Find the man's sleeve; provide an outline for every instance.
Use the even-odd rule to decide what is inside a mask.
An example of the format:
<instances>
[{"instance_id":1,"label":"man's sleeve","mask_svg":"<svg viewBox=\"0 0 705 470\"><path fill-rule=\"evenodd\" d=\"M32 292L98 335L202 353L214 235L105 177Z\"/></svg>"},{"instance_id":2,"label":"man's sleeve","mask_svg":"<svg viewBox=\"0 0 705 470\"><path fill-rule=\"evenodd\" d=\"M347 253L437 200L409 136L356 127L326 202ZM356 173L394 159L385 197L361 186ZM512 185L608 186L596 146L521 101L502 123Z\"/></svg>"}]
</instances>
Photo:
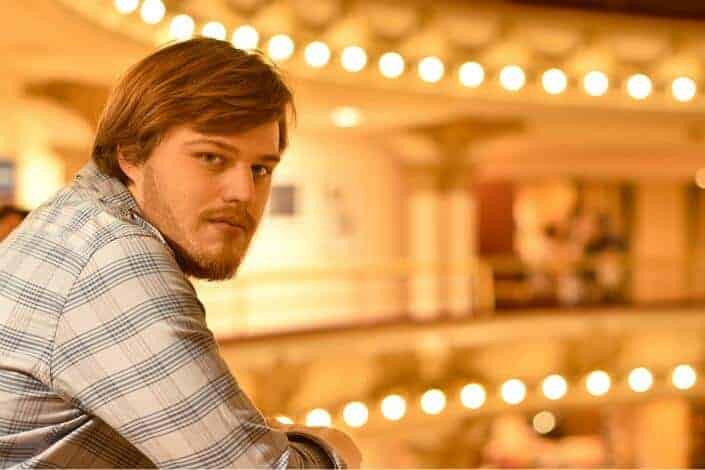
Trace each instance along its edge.
<instances>
[{"instance_id":1,"label":"man's sleeve","mask_svg":"<svg viewBox=\"0 0 705 470\"><path fill-rule=\"evenodd\" d=\"M206 326L204 311L192 288L165 247L157 239L131 236L114 240L94 253L72 288L57 327L51 366L51 376L55 390L82 410L103 420L143 453L158 467L272 467L328 467L341 461L328 449L304 438L290 444L285 433L266 427L263 417L240 388L220 355L212 333Z\"/></svg>"}]
</instances>

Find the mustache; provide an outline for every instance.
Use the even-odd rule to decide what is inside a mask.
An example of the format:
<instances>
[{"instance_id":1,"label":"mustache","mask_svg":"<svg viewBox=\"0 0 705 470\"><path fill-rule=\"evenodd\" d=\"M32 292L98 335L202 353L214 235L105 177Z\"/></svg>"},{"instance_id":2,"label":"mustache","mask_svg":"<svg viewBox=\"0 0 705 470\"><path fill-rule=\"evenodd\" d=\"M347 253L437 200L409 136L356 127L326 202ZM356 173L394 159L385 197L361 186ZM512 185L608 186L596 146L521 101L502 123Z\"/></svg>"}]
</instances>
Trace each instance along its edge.
<instances>
[{"instance_id":1,"label":"mustache","mask_svg":"<svg viewBox=\"0 0 705 470\"><path fill-rule=\"evenodd\" d=\"M220 209L206 212L203 217L205 220L213 221L224 222L241 227L248 231L253 230L256 224L256 222L252 216L245 210L229 209Z\"/></svg>"}]
</instances>

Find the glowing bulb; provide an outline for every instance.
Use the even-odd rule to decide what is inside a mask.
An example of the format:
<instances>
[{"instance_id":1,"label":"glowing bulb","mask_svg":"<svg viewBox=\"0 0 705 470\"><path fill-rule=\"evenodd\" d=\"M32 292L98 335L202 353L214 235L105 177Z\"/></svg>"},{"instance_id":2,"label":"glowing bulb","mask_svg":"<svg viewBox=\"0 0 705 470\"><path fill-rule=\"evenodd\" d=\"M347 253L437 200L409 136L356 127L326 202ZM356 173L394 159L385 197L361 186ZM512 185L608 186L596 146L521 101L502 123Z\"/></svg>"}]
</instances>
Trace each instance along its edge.
<instances>
[{"instance_id":1,"label":"glowing bulb","mask_svg":"<svg viewBox=\"0 0 705 470\"><path fill-rule=\"evenodd\" d=\"M287 425L293 425L294 423L294 421L290 418L287 416L283 415L279 415L274 418L279 422L279 423Z\"/></svg>"},{"instance_id":2,"label":"glowing bulb","mask_svg":"<svg viewBox=\"0 0 705 470\"><path fill-rule=\"evenodd\" d=\"M356 46L350 46L343 49L341 56L341 64L346 71L353 72L361 71L367 65L367 54L363 48Z\"/></svg>"},{"instance_id":3,"label":"glowing bulb","mask_svg":"<svg viewBox=\"0 0 705 470\"><path fill-rule=\"evenodd\" d=\"M323 427L330 427L332 422L331 416L325 409L318 408L309 412L306 418L306 426Z\"/></svg>"},{"instance_id":4,"label":"glowing bulb","mask_svg":"<svg viewBox=\"0 0 705 470\"><path fill-rule=\"evenodd\" d=\"M586 380L586 385L588 392L594 396L601 396L607 394L611 386L611 381L609 376L605 371L597 370L599 371L594 371L589 374Z\"/></svg>"},{"instance_id":5,"label":"glowing bulb","mask_svg":"<svg viewBox=\"0 0 705 470\"><path fill-rule=\"evenodd\" d=\"M694 97L697 91L697 87L694 81L687 77L677 77L672 83L672 93L675 99L681 102L686 102L691 101Z\"/></svg>"},{"instance_id":6,"label":"glowing bulb","mask_svg":"<svg viewBox=\"0 0 705 470\"><path fill-rule=\"evenodd\" d=\"M556 423L556 419L552 412L547 411L543 411L536 414L533 419L533 426L536 431L541 434L547 434L552 431L555 427Z\"/></svg>"},{"instance_id":7,"label":"glowing bulb","mask_svg":"<svg viewBox=\"0 0 705 470\"><path fill-rule=\"evenodd\" d=\"M647 369L643 367L639 367L631 371L628 377L628 381L630 388L634 391L639 393L648 391L652 387L653 383L653 376L651 372Z\"/></svg>"},{"instance_id":8,"label":"glowing bulb","mask_svg":"<svg viewBox=\"0 0 705 470\"><path fill-rule=\"evenodd\" d=\"M189 39L193 34L195 27L193 19L189 15L181 14L173 18L170 24L169 35L172 39L181 40Z\"/></svg>"},{"instance_id":9,"label":"glowing bulb","mask_svg":"<svg viewBox=\"0 0 705 470\"><path fill-rule=\"evenodd\" d=\"M380 57L379 62L379 67L382 75L388 78L395 78L400 76L404 72L405 64L403 57L399 54L395 52L387 52Z\"/></svg>"},{"instance_id":10,"label":"glowing bulb","mask_svg":"<svg viewBox=\"0 0 705 470\"><path fill-rule=\"evenodd\" d=\"M501 388L501 395L504 401L509 404L514 405L521 403L524 399L526 395L526 386L521 380L517 379L510 379L503 384Z\"/></svg>"},{"instance_id":11,"label":"glowing bulb","mask_svg":"<svg viewBox=\"0 0 705 470\"><path fill-rule=\"evenodd\" d=\"M508 65L503 68L500 73L500 83L507 91L518 91L525 85L526 77L522 68L516 65Z\"/></svg>"},{"instance_id":12,"label":"glowing bulb","mask_svg":"<svg viewBox=\"0 0 705 470\"><path fill-rule=\"evenodd\" d=\"M359 111L356 107L345 106L343 107L335 108L331 114L331 121L338 127L349 128L358 126L361 121L361 116Z\"/></svg>"},{"instance_id":13,"label":"glowing bulb","mask_svg":"<svg viewBox=\"0 0 705 470\"><path fill-rule=\"evenodd\" d=\"M368 418L368 410L366 405L360 402L351 402L344 407L343 414L344 421L351 427L361 427L367 422Z\"/></svg>"},{"instance_id":14,"label":"glowing bulb","mask_svg":"<svg viewBox=\"0 0 705 470\"><path fill-rule=\"evenodd\" d=\"M137 9L139 4L139 0L115 0L114 5L115 9L120 13L125 15L133 12Z\"/></svg>"},{"instance_id":15,"label":"glowing bulb","mask_svg":"<svg viewBox=\"0 0 705 470\"><path fill-rule=\"evenodd\" d=\"M238 49L249 50L257 48L259 41L259 34L255 28L249 25L242 25L235 30L232 35L231 42Z\"/></svg>"},{"instance_id":16,"label":"glowing bulb","mask_svg":"<svg viewBox=\"0 0 705 470\"><path fill-rule=\"evenodd\" d=\"M649 77L643 74L635 74L630 77L627 82L627 90L629 95L633 98L638 100L642 100L646 98L651 94L652 90L652 83Z\"/></svg>"},{"instance_id":17,"label":"glowing bulb","mask_svg":"<svg viewBox=\"0 0 705 470\"><path fill-rule=\"evenodd\" d=\"M445 395L441 390L437 389L432 389L427 391L422 395L421 400L421 407L424 412L431 415L435 415L442 412L446 405L446 399Z\"/></svg>"},{"instance_id":18,"label":"glowing bulb","mask_svg":"<svg viewBox=\"0 0 705 470\"><path fill-rule=\"evenodd\" d=\"M166 10L165 6L161 0L145 0L140 10L140 15L143 21L148 24L156 24L160 22L163 18L165 14Z\"/></svg>"},{"instance_id":19,"label":"glowing bulb","mask_svg":"<svg viewBox=\"0 0 705 470\"><path fill-rule=\"evenodd\" d=\"M553 95L561 94L567 89L567 79L566 75L562 70L554 68L555 69L550 69L544 72L542 76L542 84L546 92Z\"/></svg>"},{"instance_id":20,"label":"glowing bulb","mask_svg":"<svg viewBox=\"0 0 705 470\"><path fill-rule=\"evenodd\" d=\"M555 374L549 376L545 378L542 384L542 389L544 394L548 399L553 400L557 400L561 398L566 395L567 389L567 383L565 379L559 375Z\"/></svg>"},{"instance_id":21,"label":"glowing bulb","mask_svg":"<svg viewBox=\"0 0 705 470\"><path fill-rule=\"evenodd\" d=\"M677 388L681 390L686 390L691 388L695 385L697 378L696 372L691 366L687 365L679 365L675 367L672 373L672 379L673 385Z\"/></svg>"},{"instance_id":22,"label":"glowing bulb","mask_svg":"<svg viewBox=\"0 0 705 470\"><path fill-rule=\"evenodd\" d=\"M609 81L607 75L600 71L592 71L585 75L583 81L583 85L586 92L591 96L597 97L602 96L606 93L609 87Z\"/></svg>"},{"instance_id":23,"label":"glowing bulb","mask_svg":"<svg viewBox=\"0 0 705 470\"><path fill-rule=\"evenodd\" d=\"M484 68L478 62L465 62L460 68L458 73L460 82L465 86L470 87L477 87L484 81L485 75Z\"/></svg>"},{"instance_id":24,"label":"glowing bulb","mask_svg":"<svg viewBox=\"0 0 705 470\"><path fill-rule=\"evenodd\" d=\"M438 82L444 76L444 64L438 57L430 56L431 57L426 57L419 62L418 67L418 72L421 79L427 82L432 83Z\"/></svg>"},{"instance_id":25,"label":"glowing bulb","mask_svg":"<svg viewBox=\"0 0 705 470\"><path fill-rule=\"evenodd\" d=\"M329 62L331 54L329 47L324 43L320 41L314 41L305 48L304 54L305 60L311 67L318 68L325 66Z\"/></svg>"},{"instance_id":26,"label":"glowing bulb","mask_svg":"<svg viewBox=\"0 0 705 470\"><path fill-rule=\"evenodd\" d=\"M288 59L293 55L294 49L294 42L288 35L282 34L278 34L272 37L271 37L268 43L268 55L275 61L283 61Z\"/></svg>"},{"instance_id":27,"label":"glowing bulb","mask_svg":"<svg viewBox=\"0 0 705 470\"><path fill-rule=\"evenodd\" d=\"M702 189L705 189L705 168L701 168L696 171L695 177L695 181L697 186Z\"/></svg>"},{"instance_id":28,"label":"glowing bulb","mask_svg":"<svg viewBox=\"0 0 705 470\"><path fill-rule=\"evenodd\" d=\"M202 29L202 34L203 36L215 39L222 40L226 39L227 32L225 26L221 23L216 21L212 21L205 24Z\"/></svg>"},{"instance_id":29,"label":"glowing bulb","mask_svg":"<svg viewBox=\"0 0 705 470\"><path fill-rule=\"evenodd\" d=\"M478 409L485 403L486 397L486 393L484 388L481 384L473 383L472 384L468 384L463 387L460 393L461 402L466 408L473 409Z\"/></svg>"},{"instance_id":30,"label":"glowing bulb","mask_svg":"<svg viewBox=\"0 0 705 470\"><path fill-rule=\"evenodd\" d=\"M398 421L406 414L406 402L403 397L396 395L389 395L381 402L381 410L384 417L391 421Z\"/></svg>"}]
</instances>

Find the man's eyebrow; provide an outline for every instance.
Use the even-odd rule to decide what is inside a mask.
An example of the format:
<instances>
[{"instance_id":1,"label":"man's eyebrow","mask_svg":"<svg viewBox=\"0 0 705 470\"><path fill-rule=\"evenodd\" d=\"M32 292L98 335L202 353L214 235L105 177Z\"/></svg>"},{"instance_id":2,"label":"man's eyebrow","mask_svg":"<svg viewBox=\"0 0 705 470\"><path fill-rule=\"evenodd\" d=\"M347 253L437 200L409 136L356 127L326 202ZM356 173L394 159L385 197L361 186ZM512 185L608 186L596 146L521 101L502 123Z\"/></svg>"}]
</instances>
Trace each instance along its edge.
<instances>
[{"instance_id":1,"label":"man's eyebrow","mask_svg":"<svg viewBox=\"0 0 705 470\"><path fill-rule=\"evenodd\" d=\"M218 139L206 138L200 138L194 140L188 141L184 144L188 146L202 144L210 144L214 145L234 154L239 154L240 150L236 147L232 145L222 141ZM280 162L281 158L278 154L264 154L266 155L259 156L257 160L268 161L276 163Z\"/></svg>"}]
</instances>

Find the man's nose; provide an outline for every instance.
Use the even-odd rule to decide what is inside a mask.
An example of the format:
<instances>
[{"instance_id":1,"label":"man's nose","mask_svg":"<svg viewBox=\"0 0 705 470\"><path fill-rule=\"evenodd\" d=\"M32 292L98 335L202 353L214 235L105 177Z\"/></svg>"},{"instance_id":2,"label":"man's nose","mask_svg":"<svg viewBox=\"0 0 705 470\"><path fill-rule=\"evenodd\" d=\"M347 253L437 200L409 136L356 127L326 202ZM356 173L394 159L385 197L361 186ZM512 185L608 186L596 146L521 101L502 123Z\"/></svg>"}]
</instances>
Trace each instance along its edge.
<instances>
[{"instance_id":1,"label":"man's nose","mask_svg":"<svg viewBox=\"0 0 705 470\"><path fill-rule=\"evenodd\" d=\"M228 202L249 202L254 198L255 192L255 184L251 166L246 163L239 163L230 169L224 181L223 198Z\"/></svg>"}]
</instances>

